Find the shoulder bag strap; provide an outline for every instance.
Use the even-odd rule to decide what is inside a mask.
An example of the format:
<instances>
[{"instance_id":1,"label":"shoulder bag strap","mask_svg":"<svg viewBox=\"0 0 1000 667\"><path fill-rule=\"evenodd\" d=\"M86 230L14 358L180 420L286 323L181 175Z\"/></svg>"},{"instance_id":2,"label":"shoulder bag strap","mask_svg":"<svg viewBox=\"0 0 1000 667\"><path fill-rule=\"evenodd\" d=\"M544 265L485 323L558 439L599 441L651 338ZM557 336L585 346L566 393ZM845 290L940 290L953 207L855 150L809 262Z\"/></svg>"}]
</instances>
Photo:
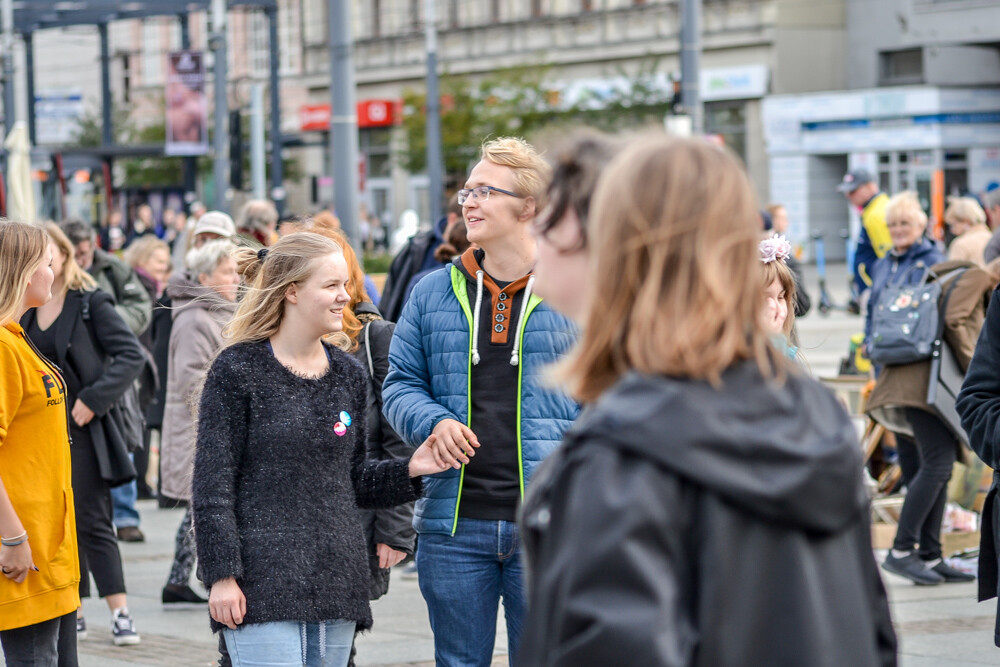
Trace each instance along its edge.
<instances>
[{"instance_id":1,"label":"shoulder bag strap","mask_svg":"<svg viewBox=\"0 0 1000 667\"><path fill-rule=\"evenodd\" d=\"M374 368L370 343L370 329L371 323L370 321L365 324L364 331L366 355L370 374L370 380L374 383Z\"/></svg>"}]
</instances>

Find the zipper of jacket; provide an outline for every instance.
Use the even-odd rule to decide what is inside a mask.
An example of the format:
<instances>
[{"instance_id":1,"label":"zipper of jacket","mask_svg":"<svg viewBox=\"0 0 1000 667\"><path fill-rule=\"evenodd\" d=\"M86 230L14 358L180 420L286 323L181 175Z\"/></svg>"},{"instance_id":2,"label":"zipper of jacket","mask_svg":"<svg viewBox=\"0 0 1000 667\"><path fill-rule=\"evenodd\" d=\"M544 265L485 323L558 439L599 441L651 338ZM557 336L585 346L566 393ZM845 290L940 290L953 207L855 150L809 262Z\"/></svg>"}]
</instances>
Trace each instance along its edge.
<instances>
[{"instance_id":1,"label":"zipper of jacket","mask_svg":"<svg viewBox=\"0 0 1000 667\"><path fill-rule=\"evenodd\" d=\"M71 414L68 402L69 397L65 377L63 373L59 367L42 354L22 330L21 335L22 338L36 355L50 370L56 374L62 384L64 400L64 407L67 419L66 424L66 429L69 446L72 446L72 439L69 421L71 418Z\"/></svg>"},{"instance_id":2,"label":"zipper of jacket","mask_svg":"<svg viewBox=\"0 0 1000 667\"><path fill-rule=\"evenodd\" d=\"M456 266L451 265L452 289L467 319L469 326L469 344L467 356L467 383L466 426L471 428L471 385L473 318L468 301L468 292L465 277ZM465 463L461 468L451 535L454 536L457 530L458 515L464 482ZM459 289L457 282L460 278L463 289Z\"/></svg>"},{"instance_id":3,"label":"zipper of jacket","mask_svg":"<svg viewBox=\"0 0 1000 667\"><path fill-rule=\"evenodd\" d=\"M522 379L524 364L524 345L526 324L533 310L541 303L541 299L529 294L529 304L522 321L518 323L520 331L519 336L519 354L517 393L516 416L516 432L520 497L522 504L524 499L525 485L522 440L521 418L522 404ZM531 304L530 300L536 298L538 300Z\"/></svg>"}]
</instances>

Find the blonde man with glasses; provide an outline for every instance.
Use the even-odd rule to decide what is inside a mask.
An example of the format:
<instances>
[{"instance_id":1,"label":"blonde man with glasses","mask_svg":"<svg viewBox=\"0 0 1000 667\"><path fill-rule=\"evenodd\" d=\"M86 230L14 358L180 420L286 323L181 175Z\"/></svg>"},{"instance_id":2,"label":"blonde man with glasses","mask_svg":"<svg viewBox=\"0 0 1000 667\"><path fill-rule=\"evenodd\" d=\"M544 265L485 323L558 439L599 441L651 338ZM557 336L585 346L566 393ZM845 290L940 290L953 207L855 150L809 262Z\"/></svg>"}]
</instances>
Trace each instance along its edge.
<instances>
[{"instance_id":1,"label":"blonde man with glasses","mask_svg":"<svg viewBox=\"0 0 1000 667\"><path fill-rule=\"evenodd\" d=\"M534 291L535 240L530 226L542 205L550 169L540 155L522 139L500 138L483 144L481 157L458 194L470 242L475 246L418 282L402 311L390 349L390 369L383 388L384 414L403 439L416 446L435 433L437 455L452 468L424 479L425 495L415 506L414 526L420 536L416 560L421 591L426 601L435 638L435 662L443 667L491 665L499 601L503 599L510 661L516 660L526 606L516 512L534 470L556 447L579 410L571 399L548 388L542 380L546 367L562 358L575 340L575 329L568 319L550 309Z\"/></svg>"}]
</instances>

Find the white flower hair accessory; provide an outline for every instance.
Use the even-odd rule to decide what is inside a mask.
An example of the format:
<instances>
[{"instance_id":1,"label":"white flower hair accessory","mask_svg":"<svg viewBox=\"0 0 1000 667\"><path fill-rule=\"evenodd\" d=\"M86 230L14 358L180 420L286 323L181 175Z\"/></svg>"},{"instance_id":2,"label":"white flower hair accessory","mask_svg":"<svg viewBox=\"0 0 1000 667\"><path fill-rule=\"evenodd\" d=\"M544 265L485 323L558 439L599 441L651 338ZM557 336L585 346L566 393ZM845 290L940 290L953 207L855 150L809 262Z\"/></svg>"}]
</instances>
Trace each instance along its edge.
<instances>
[{"instance_id":1,"label":"white flower hair accessory","mask_svg":"<svg viewBox=\"0 0 1000 667\"><path fill-rule=\"evenodd\" d=\"M759 245L760 260L765 264L780 260L784 261L790 257L791 250L791 246L787 239L783 236L775 233L772 237L762 240Z\"/></svg>"}]
</instances>

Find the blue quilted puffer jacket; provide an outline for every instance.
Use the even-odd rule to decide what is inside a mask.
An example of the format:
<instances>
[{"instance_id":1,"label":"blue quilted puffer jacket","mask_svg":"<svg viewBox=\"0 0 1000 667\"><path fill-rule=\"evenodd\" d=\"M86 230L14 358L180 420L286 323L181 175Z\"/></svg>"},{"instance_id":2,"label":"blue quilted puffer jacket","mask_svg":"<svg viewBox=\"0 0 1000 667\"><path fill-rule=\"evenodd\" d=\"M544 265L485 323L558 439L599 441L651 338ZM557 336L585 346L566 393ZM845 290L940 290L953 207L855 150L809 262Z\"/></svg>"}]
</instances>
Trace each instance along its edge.
<instances>
[{"instance_id":1,"label":"blue quilted puffer jacket","mask_svg":"<svg viewBox=\"0 0 1000 667\"><path fill-rule=\"evenodd\" d=\"M389 422L405 441L417 446L429 436L437 423L448 417L468 425L473 318L469 300L467 278L453 265L432 273L419 282L405 305L395 329L389 352L389 371L383 386L383 412ZM566 395L543 388L542 376L547 366L561 358L576 340L575 328L569 320L546 306L539 297L531 294L525 315L519 323L518 348L518 413L517 436L522 500L525 486L535 469L560 443L564 432L577 416L579 406ZM424 477L424 496L415 504L414 527L420 533L455 534L465 467Z\"/></svg>"}]
</instances>

